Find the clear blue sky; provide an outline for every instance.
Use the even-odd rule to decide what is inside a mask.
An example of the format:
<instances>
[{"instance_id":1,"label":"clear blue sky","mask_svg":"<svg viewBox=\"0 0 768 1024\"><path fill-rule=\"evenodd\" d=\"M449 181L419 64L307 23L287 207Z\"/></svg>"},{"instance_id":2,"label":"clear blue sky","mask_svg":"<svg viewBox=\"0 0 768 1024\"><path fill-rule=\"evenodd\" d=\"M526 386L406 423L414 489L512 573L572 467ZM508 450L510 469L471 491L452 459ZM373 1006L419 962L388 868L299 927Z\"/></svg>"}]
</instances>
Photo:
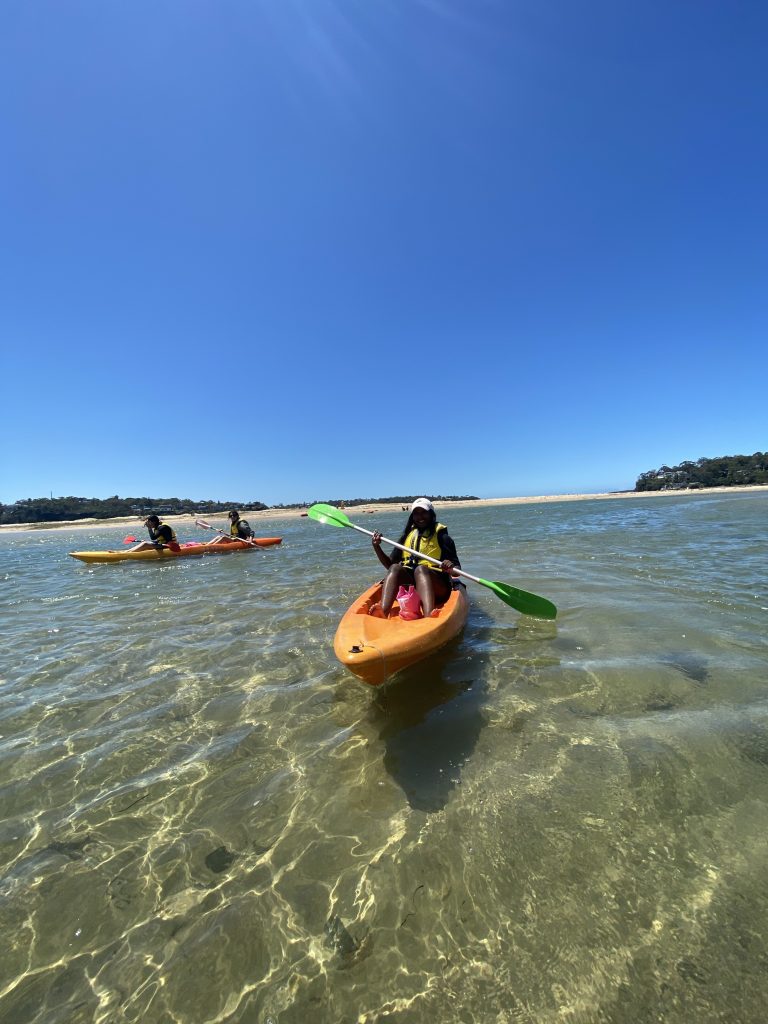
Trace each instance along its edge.
<instances>
[{"instance_id":1,"label":"clear blue sky","mask_svg":"<svg viewBox=\"0 0 768 1024\"><path fill-rule=\"evenodd\" d=\"M503 496L630 488L639 473L664 463L768 449L768 5L762 1L606 0L194 0L4 0L0 10L0 334L3 343L0 501L45 495L194 497L278 502L409 493Z\"/></svg>"}]
</instances>

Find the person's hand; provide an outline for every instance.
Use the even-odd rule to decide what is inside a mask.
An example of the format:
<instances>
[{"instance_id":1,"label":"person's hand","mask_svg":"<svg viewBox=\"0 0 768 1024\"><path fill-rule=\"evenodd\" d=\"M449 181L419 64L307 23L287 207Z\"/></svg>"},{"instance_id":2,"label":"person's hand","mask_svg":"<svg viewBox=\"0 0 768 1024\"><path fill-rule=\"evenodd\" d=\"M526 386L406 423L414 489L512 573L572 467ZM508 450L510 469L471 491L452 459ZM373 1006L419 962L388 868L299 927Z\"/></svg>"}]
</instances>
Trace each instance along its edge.
<instances>
[{"instance_id":1,"label":"person's hand","mask_svg":"<svg viewBox=\"0 0 768 1024\"><path fill-rule=\"evenodd\" d=\"M442 571L449 575L453 575L453 571L454 567L452 562L446 558L441 564Z\"/></svg>"},{"instance_id":2,"label":"person's hand","mask_svg":"<svg viewBox=\"0 0 768 1024\"><path fill-rule=\"evenodd\" d=\"M381 547L382 534L378 531L374 531L372 537L372 543L373 547L377 549Z\"/></svg>"}]
</instances>

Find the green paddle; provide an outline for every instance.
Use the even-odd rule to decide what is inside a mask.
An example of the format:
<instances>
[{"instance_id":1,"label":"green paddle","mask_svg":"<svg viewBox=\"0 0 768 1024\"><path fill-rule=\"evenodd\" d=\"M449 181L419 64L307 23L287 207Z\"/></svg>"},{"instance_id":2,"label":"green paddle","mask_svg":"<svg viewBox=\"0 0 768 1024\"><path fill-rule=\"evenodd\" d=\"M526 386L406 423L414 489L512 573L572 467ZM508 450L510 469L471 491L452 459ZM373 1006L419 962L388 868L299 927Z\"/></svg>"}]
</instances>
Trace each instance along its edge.
<instances>
[{"instance_id":1,"label":"green paddle","mask_svg":"<svg viewBox=\"0 0 768 1024\"><path fill-rule=\"evenodd\" d=\"M491 590L503 601L523 614L544 619L556 619L557 610L554 604L546 599L503 583L487 580L473 576L459 569L454 569L456 574L479 584ZM308 510L308 516L322 523L338 527L348 527L372 537L373 532L356 525L341 511L328 504L319 503L311 506ZM402 550L438 565L442 563L438 560L382 536L382 541Z\"/></svg>"}]
</instances>

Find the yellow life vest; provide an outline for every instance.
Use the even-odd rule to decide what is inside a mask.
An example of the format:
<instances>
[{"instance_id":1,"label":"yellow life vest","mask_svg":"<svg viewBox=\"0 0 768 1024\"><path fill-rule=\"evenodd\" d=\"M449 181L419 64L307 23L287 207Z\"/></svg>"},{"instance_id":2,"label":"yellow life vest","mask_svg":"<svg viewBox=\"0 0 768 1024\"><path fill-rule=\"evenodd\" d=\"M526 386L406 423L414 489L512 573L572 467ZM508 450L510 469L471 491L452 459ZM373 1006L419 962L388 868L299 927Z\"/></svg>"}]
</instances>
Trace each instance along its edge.
<instances>
[{"instance_id":1,"label":"yellow life vest","mask_svg":"<svg viewBox=\"0 0 768 1024\"><path fill-rule=\"evenodd\" d=\"M253 536L253 532L246 520L240 518L236 522L231 524L230 531L230 536L234 538L246 540ZM242 526L243 533L239 532Z\"/></svg>"},{"instance_id":2,"label":"yellow life vest","mask_svg":"<svg viewBox=\"0 0 768 1024\"><path fill-rule=\"evenodd\" d=\"M437 523L432 533L420 535L418 530L414 527L409 533L404 542L405 546L411 548L440 561L444 560L438 538L438 532L448 529L443 524ZM424 565L436 571L441 571L440 566L434 564L423 559L418 559L413 555L403 551L403 566L414 569L417 565Z\"/></svg>"}]
</instances>

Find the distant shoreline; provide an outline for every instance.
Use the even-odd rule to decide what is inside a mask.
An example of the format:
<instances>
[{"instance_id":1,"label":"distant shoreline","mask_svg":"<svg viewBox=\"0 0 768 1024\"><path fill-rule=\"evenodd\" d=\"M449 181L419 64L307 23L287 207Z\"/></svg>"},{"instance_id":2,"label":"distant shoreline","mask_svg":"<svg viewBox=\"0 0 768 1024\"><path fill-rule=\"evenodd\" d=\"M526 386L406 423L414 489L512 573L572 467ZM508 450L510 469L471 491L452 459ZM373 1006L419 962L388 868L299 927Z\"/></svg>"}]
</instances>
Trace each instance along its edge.
<instances>
[{"instance_id":1,"label":"distant shoreline","mask_svg":"<svg viewBox=\"0 0 768 1024\"><path fill-rule=\"evenodd\" d=\"M631 491L493 498L434 503L441 512L456 508L482 507L594 500L606 500L636 498L671 498L693 495L750 493L768 491L768 485L748 485L741 487L721 487L641 492ZM28 532L53 529L87 529L122 526L132 531L143 530L143 514L109 519L90 519L70 521L0 525L0 532ZM306 509L278 509L252 510L242 509L241 515L253 523L266 519L294 519L306 514ZM370 514L379 511L403 511L402 504L398 502L386 503L373 503L344 508L347 515ZM180 527L195 525L195 519L204 517L189 514L161 516L163 521ZM206 521L221 528L228 527L225 517L205 516Z\"/></svg>"}]
</instances>

